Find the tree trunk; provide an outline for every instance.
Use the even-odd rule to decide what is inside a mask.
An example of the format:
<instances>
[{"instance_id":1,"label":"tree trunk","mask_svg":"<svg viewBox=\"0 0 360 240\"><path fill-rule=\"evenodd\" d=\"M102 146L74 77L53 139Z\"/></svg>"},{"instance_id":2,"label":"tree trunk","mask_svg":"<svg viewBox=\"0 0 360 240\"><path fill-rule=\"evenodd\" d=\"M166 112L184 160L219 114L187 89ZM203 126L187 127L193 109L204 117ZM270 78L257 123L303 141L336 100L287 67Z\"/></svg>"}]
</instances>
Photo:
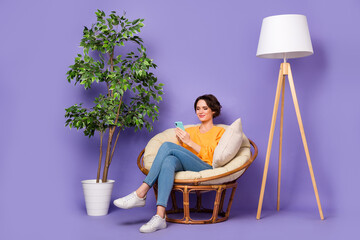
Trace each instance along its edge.
<instances>
[{"instance_id":1,"label":"tree trunk","mask_svg":"<svg viewBox=\"0 0 360 240\"><path fill-rule=\"evenodd\" d=\"M121 130L122 129L119 129L115 142L113 146L112 153L111 153L109 165L111 164L115 149L115 148L117 144L118 140Z\"/></svg>"},{"instance_id":2,"label":"tree trunk","mask_svg":"<svg viewBox=\"0 0 360 240\"><path fill-rule=\"evenodd\" d=\"M122 96L121 98L117 112L116 116L115 125L109 127L109 135L108 140L106 153L105 164L103 174L102 182L107 182L107 179L109 168L111 161L115 148L117 141L118 137L117 135L116 141L113 147L113 151L111 151L111 148L113 136L116 128L116 124L118 120L119 113L121 104L122 104ZM110 53L109 52L110 64L110 72L113 72L114 70L114 64L113 60L114 52L114 47ZM113 91L108 88L109 92L107 93L111 96L113 96Z\"/></svg>"},{"instance_id":3,"label":"tree trunk","mask_svg":"<svg viewBox=\"0 0 360 240\"><path fill-rule=\"evenodd\" d=\"M114 126L110 126L109 129L109 134L107 146L105 162L103 174L102 182L107 182L108 171L109 169L110 164L111 148L112 140L114 132L116 127Z\"/></svg>"},{"instance_id":4,"label":"tree trunk","mask_svg":"<svg viewBox=\"0 0 360 240\"><path fill-rule=\"evenodd\" d=\"M99 160L98 167L97 176L96 183L99 183L100 176L101 166L103 151L102 152L103 144L103 138L104 132L100 132L100 151Z\"/></svg>"}]
</instances>

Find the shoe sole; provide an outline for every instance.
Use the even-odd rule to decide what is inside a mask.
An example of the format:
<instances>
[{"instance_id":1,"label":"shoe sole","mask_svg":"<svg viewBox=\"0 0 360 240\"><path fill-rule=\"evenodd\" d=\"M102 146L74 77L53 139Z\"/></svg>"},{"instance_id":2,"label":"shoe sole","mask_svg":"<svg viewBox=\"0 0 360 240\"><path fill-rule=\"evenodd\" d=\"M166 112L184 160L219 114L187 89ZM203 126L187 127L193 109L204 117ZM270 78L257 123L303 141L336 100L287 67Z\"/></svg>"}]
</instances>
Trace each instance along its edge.
<instances>
[{"instance_id":1,"label":"shoe sole","mask_svg":"<svg viewBox=\"0 0 360 240\"><path fill-rule=\"evenodd\" d=\"M139 207L144 207L145 205L146 204L141 205L137 205L129 207L125 207L118 204L114 201L113 204L117 207L123 209L129 209Z\"/></svg>"},{"instance_id":2,"label":"shoe sole","mask_svg":"<svg viewBox=\"0 0 360 240\"><path fill-rule=\"evenodd\" d=\"M150 233L160 230L164 229L168 226L165 225L164 227L161 227L151 231L149 230L138 230L142 233Z\"/></svg>"}]
</instances>

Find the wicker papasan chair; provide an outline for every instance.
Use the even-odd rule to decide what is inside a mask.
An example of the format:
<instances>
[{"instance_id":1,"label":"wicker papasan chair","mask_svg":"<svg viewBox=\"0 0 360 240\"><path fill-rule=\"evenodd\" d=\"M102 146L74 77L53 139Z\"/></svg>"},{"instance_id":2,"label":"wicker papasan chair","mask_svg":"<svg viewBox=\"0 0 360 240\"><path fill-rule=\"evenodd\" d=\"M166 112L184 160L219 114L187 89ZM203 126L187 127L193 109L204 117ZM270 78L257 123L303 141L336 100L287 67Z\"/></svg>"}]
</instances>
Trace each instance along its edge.
<instances>
[{"instance_id":1,"label":"wicker papasan chair","mask_svg":"<svg viewBox=\"0 0 360 240\"><path fill-rule=\"evenodd\" d=\"M237 184L236 180L244 173L254 160L258 153L258 149L255 143L246 137L241 130L242 138L241 146L233 158L224 166L198 172L186 171L177 172L175 175L174 185L171 194L172 208L166 211L166 221L171 222L189 224L199 224L216 223L224 221L228 219ZM147 175L159 148L163 142L169 142L178 143L173 128L164 131L156 135L150 140L145 148L140 153L137 160L137 164L142 173ZM214 190L216 193L213 209L206 209L202 207L202 201L201 194ZM211 219L192 219L189 214L194 212L199 213L212 213ZM176 199L175 192L181 192L183 196L183 207L179 209ZM226 190L230 188L232 189L227 206L226 212L223 211ZM196 207L190 209L190 193L196 193ZM215 126L220 126L227 130L230 125L218 124ZM171 215L177 215L182 212L181 218L172 218ZM155 183L154 190L157 198L157 185ZM194 126L196 125L186 125L185 128Z\"/></svg>"}]
</instances>

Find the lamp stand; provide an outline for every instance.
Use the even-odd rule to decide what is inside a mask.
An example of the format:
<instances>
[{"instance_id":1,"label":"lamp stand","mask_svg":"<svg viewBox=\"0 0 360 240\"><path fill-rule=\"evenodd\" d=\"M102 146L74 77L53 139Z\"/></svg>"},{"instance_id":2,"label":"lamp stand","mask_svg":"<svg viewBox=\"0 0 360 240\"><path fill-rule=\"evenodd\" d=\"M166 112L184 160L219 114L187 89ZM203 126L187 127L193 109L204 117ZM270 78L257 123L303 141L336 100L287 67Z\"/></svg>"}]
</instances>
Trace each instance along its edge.
<instances>
[{"instance_id":1,"label":"lamp stand","mask_svg":"<svg viewBox=\"0 0 360 240\"><path fill-rule=\"evenodd\" d=\"M277 209L279 212L280 206L280 189L281 171L282 145L283 123L284 102L284 98L285 78L287 74L289 83L292 96L299 126L306 156L308 165L315 194L320 216L321 220L324 219L317 188L314 174L310 157L307 143L306 139L303 125L300 113L299 106L295 90L295 88L291 71L290 64L284 61L285 62L281 63L278 80L273 112L271 126L268 143L265 163L260 194L256 218L260 219L265 187L267 176L273 138L280 96L281 93L281 113L280 126L279 149L278 179L277 190Z\"/></svg>"}]
</instances>

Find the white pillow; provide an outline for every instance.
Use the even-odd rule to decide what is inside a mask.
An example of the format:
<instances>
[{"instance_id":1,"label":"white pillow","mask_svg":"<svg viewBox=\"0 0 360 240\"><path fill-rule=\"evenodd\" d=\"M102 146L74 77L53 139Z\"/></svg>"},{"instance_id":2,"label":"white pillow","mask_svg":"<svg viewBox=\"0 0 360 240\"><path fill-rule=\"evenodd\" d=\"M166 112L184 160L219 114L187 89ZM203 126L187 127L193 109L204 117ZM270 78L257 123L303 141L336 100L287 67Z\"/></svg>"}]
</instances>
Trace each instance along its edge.
<instances>
[{"instance_id":1,"label":"white pillow","mask_svg":"<svg viewBox=\"0 0 360 240\"><path fill-rule=\"evenodd\" d=\"M222 136L214 152L212 165L214 169L215 168L221 167L228 163L236 155L240 148L242 143L243 137L241 119L239 118L231 124L226 130Z\"/></svg>"}]
</instances>

